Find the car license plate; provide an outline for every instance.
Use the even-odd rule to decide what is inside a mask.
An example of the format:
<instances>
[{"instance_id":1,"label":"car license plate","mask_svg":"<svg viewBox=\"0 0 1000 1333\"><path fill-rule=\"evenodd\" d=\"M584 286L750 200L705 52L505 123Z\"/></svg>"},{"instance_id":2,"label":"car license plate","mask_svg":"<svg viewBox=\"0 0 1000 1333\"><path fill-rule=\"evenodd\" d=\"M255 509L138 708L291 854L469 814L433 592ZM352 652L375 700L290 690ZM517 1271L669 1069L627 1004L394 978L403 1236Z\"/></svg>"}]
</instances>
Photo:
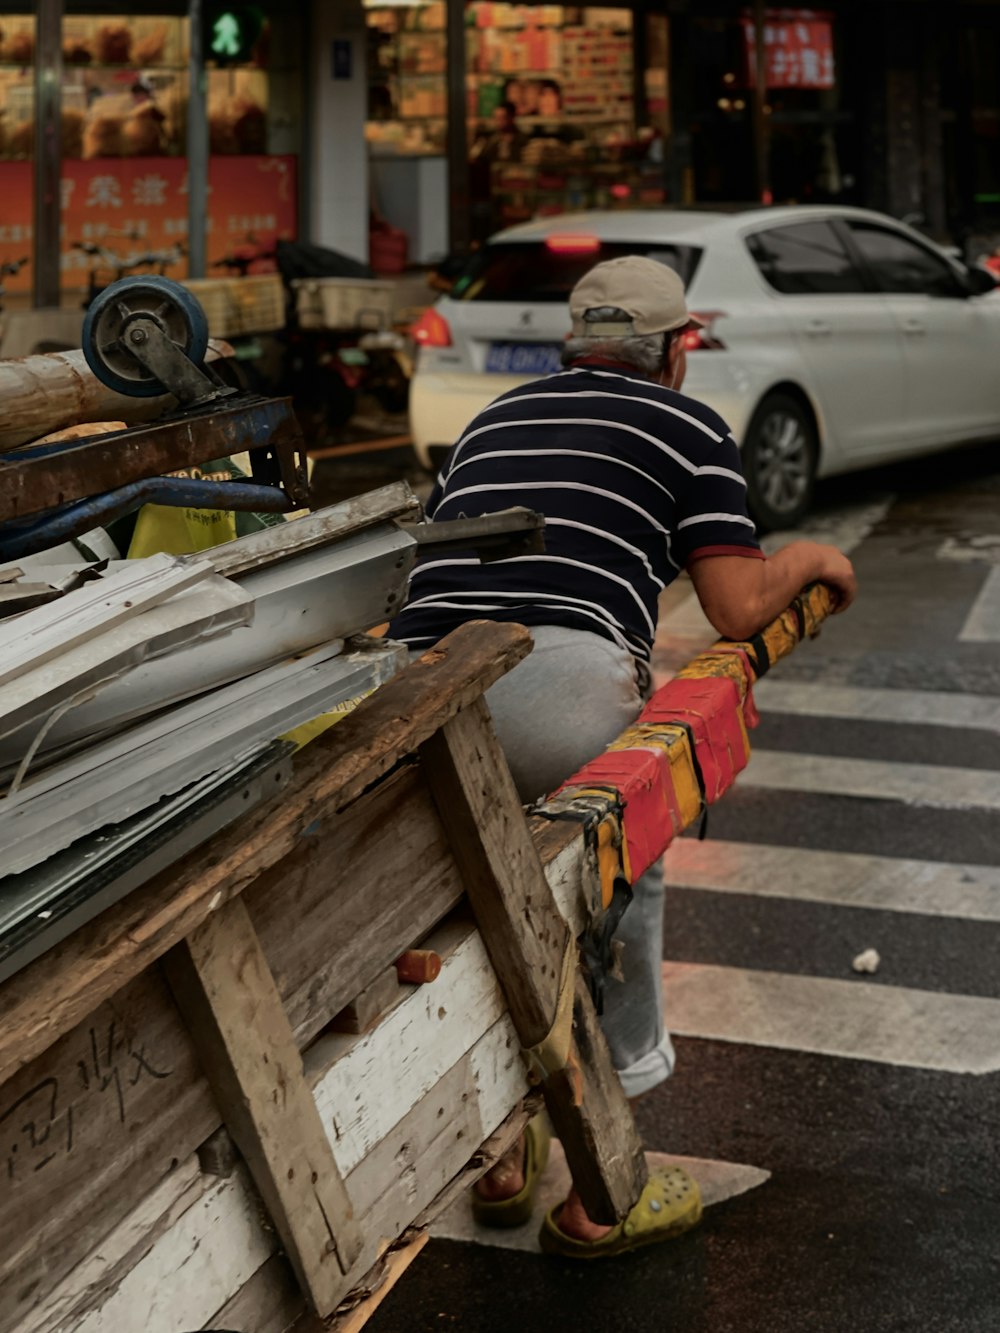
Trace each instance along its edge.
<instances>
[{"instance_id":1,"label":"car license plate","mask_svg":"<svg viewBox=\"0 0 1000 1333\"><path fill-rule=\"evenodd\" d=\"M538 343L528 344L505 342L492 342L487 351L485 367L487 372L520 375L544 375L553 373L561 368L561 347L557 344Z\"/></svg>"}]
</instances>

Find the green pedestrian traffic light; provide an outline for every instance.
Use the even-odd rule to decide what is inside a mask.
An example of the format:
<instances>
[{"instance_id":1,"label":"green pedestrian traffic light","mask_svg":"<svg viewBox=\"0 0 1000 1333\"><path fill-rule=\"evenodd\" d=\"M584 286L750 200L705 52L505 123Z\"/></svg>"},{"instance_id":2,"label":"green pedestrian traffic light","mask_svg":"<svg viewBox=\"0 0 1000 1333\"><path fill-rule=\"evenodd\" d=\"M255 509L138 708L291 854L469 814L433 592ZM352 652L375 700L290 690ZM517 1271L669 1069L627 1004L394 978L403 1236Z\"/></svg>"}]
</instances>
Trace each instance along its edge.
<instances>
[{"instance_id":1,"label":"green pedestrian traffic light","mask_svg":"<svg viewBox=\"0 0 1000 1333\"><path fill-rule=\"evenodd\" d=\"M257 5L209 5L205 17L205 58L220 64L244 63L250 60L255 46L261 35L264 20L262 10Z\"/></svg>"},{"instance_id":2,"label":"green pedestrian traffic light","mask_svg":"<svg viewBox=\"0 0 1000 1333\"><path fill-rule=\"evenodd\" d=\"M242 35L239 21L234 13L227 11L219 16L214 24L210 49L215 56L222 58L234 59L238 57L242 48Z\"/></svg>"}]
</instances>

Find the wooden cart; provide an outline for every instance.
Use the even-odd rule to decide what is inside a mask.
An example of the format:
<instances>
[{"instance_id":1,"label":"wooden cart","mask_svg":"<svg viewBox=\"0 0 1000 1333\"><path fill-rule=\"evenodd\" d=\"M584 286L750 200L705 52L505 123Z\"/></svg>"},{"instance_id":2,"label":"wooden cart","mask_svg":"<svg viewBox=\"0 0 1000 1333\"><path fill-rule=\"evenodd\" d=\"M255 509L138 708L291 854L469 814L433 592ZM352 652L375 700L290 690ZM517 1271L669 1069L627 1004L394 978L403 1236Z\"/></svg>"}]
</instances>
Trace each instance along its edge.
<instances>
[{"instance_id":1,"label":"wooden cart","mask_svg":"<svg viewBox=\"0 0 1000 1333\"><path fill-rule=\"evenodd\" d=\"M291 785L0 986L0 1143L7 1191L0 1219L0 1333L184 1333L188 1330L357 1329L424 1241L429 1220L497 1159L544 1098L589 1211L608 1220L623 1215L642 1189L646 1164L576 959L575 939L600 910L610 844L591 820L525 818L490 723L483 692L530 649L530 635L518 626L476 623L462 628L366 700L344 721L300 752ZM828 605L814 597L756 642L712 659L714 675L747 680L734 694L739 734L752 675L817 625ZM664 771L680 784L680 763L695 771L697 737L685 723L668 736L662 722L637 743L666 757ZM399 984L393 961L415 945L439 954L442 972L428 985ZM688 817L670 815L662 842Z\"/></svg>"}]
</instances>

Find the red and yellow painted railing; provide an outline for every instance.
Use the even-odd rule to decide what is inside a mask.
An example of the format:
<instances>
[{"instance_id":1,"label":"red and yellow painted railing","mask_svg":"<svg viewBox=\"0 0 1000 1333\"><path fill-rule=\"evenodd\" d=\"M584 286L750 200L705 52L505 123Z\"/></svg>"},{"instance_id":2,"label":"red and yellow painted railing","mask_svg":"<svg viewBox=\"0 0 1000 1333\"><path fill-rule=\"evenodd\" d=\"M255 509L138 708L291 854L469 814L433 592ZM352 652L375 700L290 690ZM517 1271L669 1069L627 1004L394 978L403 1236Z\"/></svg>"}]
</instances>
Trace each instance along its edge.
<instances>
[{"instance_id":1,"label":"red and yellow painted railing","mask_svg":"<svg viewBox=\"0 0 1000 1333\"><path fill-rule=\"evenodd\" d=\"M732 785L751 757L748 731L758 723L751 687L775 662L791 653L803 638L814 636L834 606L830 588L818 583L804 590L786 611L748 642L720 641L696 657L668 683L654 693L637 720L605 752L584 766L534 812L548 818L580 821L586 828L599 873L601 902L591 904L595 917L610 910L617 886L632 884L665 850L674 837L696 822Z\"/></svg>"}]
</instances>

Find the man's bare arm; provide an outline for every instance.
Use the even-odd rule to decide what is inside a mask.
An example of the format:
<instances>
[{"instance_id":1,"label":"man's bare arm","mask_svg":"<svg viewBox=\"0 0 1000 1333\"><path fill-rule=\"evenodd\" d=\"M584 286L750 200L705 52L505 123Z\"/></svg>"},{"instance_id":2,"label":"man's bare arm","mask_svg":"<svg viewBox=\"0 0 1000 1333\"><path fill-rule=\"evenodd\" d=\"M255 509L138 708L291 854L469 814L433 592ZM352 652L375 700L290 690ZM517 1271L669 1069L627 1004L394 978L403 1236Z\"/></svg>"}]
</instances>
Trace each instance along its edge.
<instances>
[{"instance_id":1,"label":"man's bare arm","mask_svg":"<svg viewBox=\"0 0 1000 1333\"><path fill-rule=\"evenodd\" d=\"M688 570L704 612L715 629L726 638L742 640L754 634L784 610L805 585L817 581L825 582L833 588L837 599L836 611L843 611L853 600L858 587L851 563L836 547L805 541L791 543L767 559L754 559L738 556L709 556L691 561Z\"/></svg>"}]
</instances>

